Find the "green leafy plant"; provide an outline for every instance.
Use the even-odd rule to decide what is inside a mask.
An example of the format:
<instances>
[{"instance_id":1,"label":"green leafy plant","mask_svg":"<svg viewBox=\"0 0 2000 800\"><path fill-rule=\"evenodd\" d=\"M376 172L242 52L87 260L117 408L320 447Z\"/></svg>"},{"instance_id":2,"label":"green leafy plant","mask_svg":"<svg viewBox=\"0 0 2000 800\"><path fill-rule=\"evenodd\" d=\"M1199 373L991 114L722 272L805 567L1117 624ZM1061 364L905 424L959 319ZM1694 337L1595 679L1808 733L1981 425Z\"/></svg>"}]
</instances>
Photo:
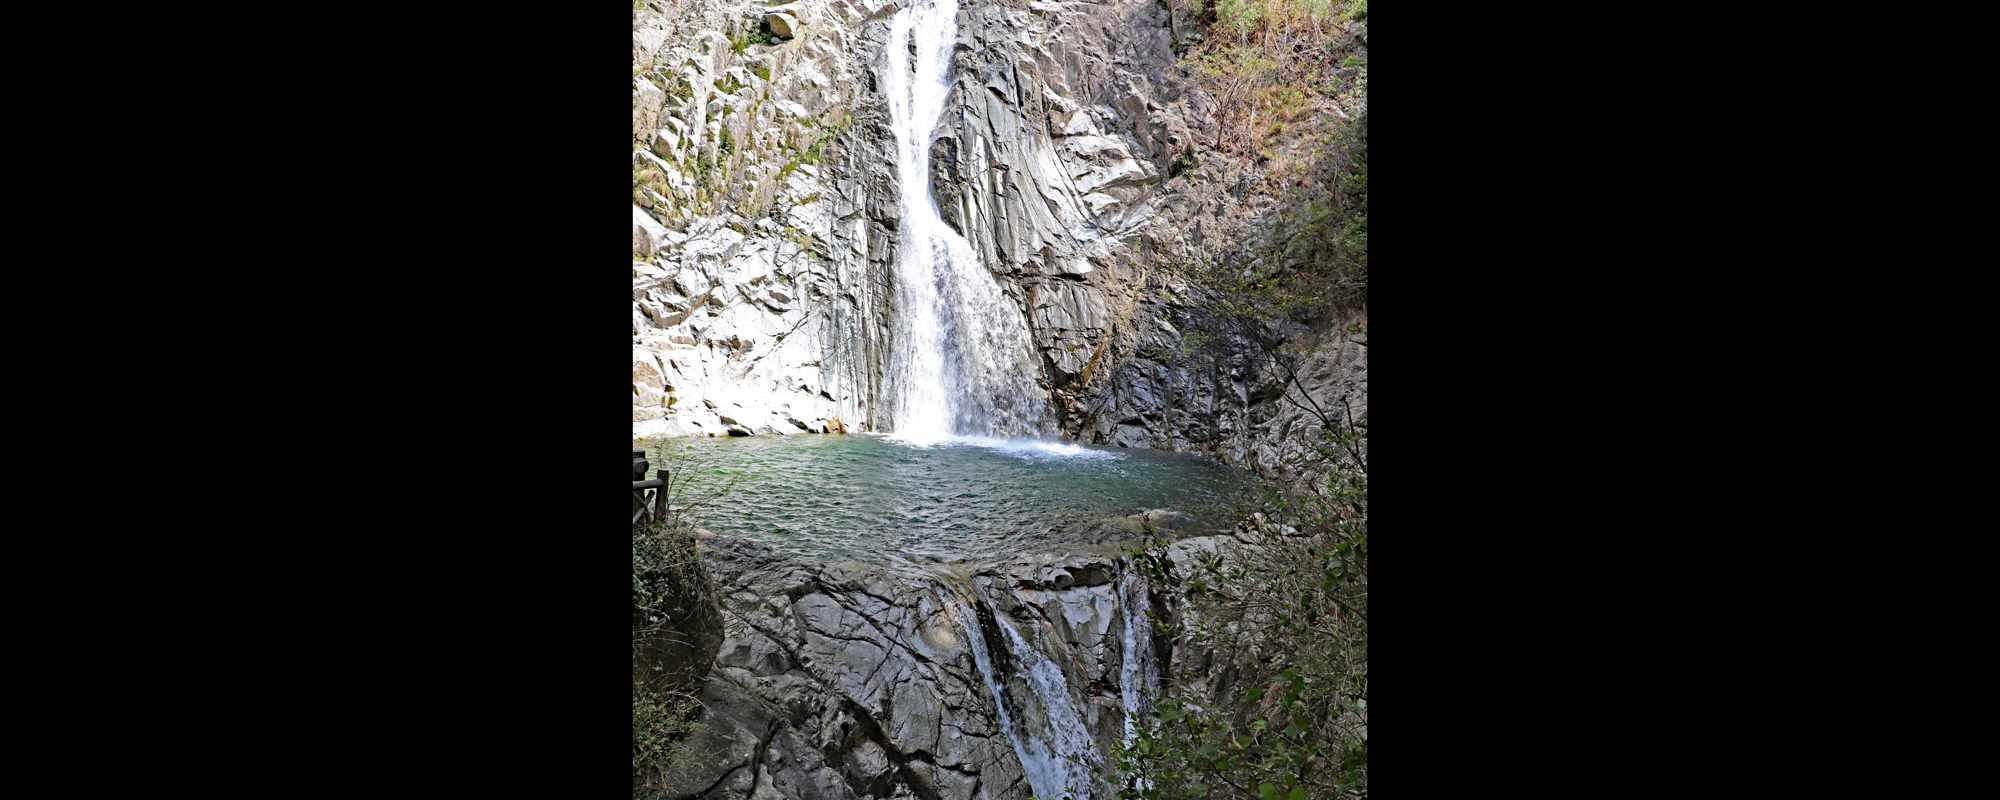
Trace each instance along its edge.
<instances>
[{"instance_id":1,"label":"green leafy plant","mask_svg":"<svg viewBox=\"0 0 2000 800\"><path fill-rule=\"evenodd\" d=\"M739 55L753 45L768 45L777 41L777 37L760 24L751 30L739 35L731 37L732 52Z\"/></svg>"},{"instance_id":2,"label":"green leafy plant","mask_svg":"<svg viewBox=\"0 0 2000 800\"><path fill-rule=\"evenodd\" d=\"M1157 541L1139 557L1140 568L1170 602L1154 620L1155 636L1176 640L1178 656L1151 714L1117 756L1121 797L1172 800L1212 797L1263 800L1362 798L1367 794L1367 420L1343 399L1328 407L1303 389L1296 372L1313 357L1311 345L1365 348L1367 291L1367 120L1364 112L1336 126L1337 117L1312 113L1327 95L1299 77L1324 75L1335 59L1315 61L1233 42L1209 48L1194 58L1195 77L1235 104L1233 152L1247 158L1263 149L1282 161L1281 135L1310 146L1311 157L1283 180L1276 219L1220 247L1199 250L1177 269L1199 299L1182 329L1185 358L1216 358L1248 348L1278 385L1282 401L1309 424L1294 426L1289 437L1304 453L1297 480L1271 486L1257 518L1237 534L1247 544L1177 563ZM1257 35L1278 39L1309 12L1274 22Z\"/></svg>"},{"instance_id":3,"label":"green leafy plant","mask_svg":"<svg viewBox=\"0 0 2000 800\"><path fill-rule=\"evenodd\" d=\"M1347 408L1321 409L1292 382L1287 394L1321 423L1314 450L1323 476L1307 485L1272 493L1259 520L1238 536L1249 545L1176 564L1157 542L1138 559L1148 578L1184 600L1156 622L1156 634L1175 637L1196 657L1181 673L1117 757L1122 798L1173 800L1214 797L1298 800L1305 798L1359 798L1367 795L1367 513L1366 428Z\"/></svg>"},{"instance_id":4,"label":"green leafy plant","mask_svg":"<svg viewBox=\"0 0 2000 800\"><path fill-rule=\"evenodd\" d=\"M690 525L668 520L632 526L633 779L635 796L646 792L674 788L667 785L669 773L689 757L687 742L700 726L699 690L724 635L714 584L701 563Z\"/></svg>"},{"instance_id":5,"label":"green leafy plant","mask_svg":"<svg viewBox=\"0 0 2000 800\"><path fill-rule=\"evenodd\" d=\"M1219 0L1216 7L1217 22L1237 33L1240 38L1247 38L1250 33L1260 28L1265 18L1264 0Z\"/></svg>"}]
</instances>

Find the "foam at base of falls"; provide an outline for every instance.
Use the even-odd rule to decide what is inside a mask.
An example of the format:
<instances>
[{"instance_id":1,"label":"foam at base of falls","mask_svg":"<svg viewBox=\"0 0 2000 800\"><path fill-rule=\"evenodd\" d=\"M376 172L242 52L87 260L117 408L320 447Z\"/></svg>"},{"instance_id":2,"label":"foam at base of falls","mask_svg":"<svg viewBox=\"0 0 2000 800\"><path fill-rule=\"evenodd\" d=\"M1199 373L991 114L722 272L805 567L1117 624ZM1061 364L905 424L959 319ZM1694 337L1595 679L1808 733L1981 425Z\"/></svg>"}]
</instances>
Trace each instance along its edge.
<instances>
[{"instance_id":1,"label":"foam at base of falls","mask_svg":"<svg viewBox=\"0 0 2000 800\"><path fill-rule=\"evenodd\" d=\"M1029 438L1008 438L986 436L896 432L882 436L885 440L918 449L953 445L979 447L1026 459L1094 459L1115 460L1123 458L1122 454L1107 450L1090 448L1071 442Z\"/></svg>"}]
</instances>

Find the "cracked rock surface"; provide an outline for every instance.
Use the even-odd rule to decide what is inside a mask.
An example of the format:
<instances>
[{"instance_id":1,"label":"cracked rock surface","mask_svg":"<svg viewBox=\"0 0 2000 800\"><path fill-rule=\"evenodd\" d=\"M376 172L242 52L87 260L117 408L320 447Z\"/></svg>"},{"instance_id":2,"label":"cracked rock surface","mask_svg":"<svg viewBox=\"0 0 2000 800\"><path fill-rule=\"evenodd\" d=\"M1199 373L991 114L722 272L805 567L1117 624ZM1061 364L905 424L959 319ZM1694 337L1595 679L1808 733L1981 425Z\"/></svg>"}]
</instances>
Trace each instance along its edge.
<instances>
[{"instance_id":1,"label":"cracked rock surface","mask_svg":"<svg viewBox=\"0 0 2000 800\"><path fill-rule=\"evenodd\" d=\"M1027 798L1036 791L1015 742L1051 742L1051 720L1080 722L1081 743L1097 758L1116 751L1127 717L1120 689L1142 675L1125 667L1128 656L1152 665L1150 635L1126 636L1127 620L1142 620L1152 601L1143 582L1120 557L1086 554L1041 554L988 563L960 564L929 574L849 562L813 563L791 560L760 544L724 536L704 540L704 560L717 582L729 631L702 692L705 723L693 742L696 757L670 780L670 798ZM1108 797L1101 764L1072 775L1078 797ZM1046 662L1060 672L1054 694L1045 669L1039 687L1029 665ZM982 646L993 678L989 681L973 655ZM1005 715L996 705L995 686L1006 704ZM1193 539L1175 547L1200 547Z\"/></svg>"}]
</instances>

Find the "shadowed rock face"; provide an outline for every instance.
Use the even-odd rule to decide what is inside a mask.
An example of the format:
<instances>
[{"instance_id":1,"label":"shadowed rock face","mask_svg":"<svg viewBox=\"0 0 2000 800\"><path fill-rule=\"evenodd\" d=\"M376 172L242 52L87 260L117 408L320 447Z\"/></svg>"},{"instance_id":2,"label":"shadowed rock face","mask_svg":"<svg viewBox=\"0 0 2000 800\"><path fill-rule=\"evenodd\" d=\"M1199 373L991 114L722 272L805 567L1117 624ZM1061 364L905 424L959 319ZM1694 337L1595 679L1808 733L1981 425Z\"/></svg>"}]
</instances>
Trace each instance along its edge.
<instances>
[{"instance_id":1,"label":"shadowed rock face","mask_svg":"<svg viewBox=\"0 0 2000 800\"><path fill-rule=\"evenodd\" d=\"M692 765L672 777L669 797L740 798L842 798L901 797L1008 800L1050 794L1054 782L1084 798L1111 795L1095 778L1124 736L1128 711L1157 687L1150 630L1138 630L1151 603L1145 584L1121 559L1083 555L1044 555L963 567L957 574L919 575L849 562L816 564L788 560L760 545L732 538L706 539L706 562L719 584L730 629L703 692L706 713ZM1084 759L1072 767L1058 755Z\"/></svg>"},{"instance_id":2,"label":"shadowed rock face","mask_svg":"<svg viewBox=\"0 0 2000 800\"><path fill-rule=\"evenodd\" d=\"M651 11L634 14L635 170L663 176L634 192L634 423L640 433L771 435L893 429L883 377L892 346L899 193L894 141L881 82L888 21L899 7L884 0L801 0L777 8L735 0L693 0L664 17ZM1198 166L1169 180L1167 167L1185 151L1203 156L1214 139L1213 101L1189 87L1177 68L1165 9L1154 1L961 0L951 96L934 136L928 177L945 224L965 237L1027 328L1040 361L1039 385L1063 434L1094 443L1204 452L1276 477L1293 477L1312 417L1282 398L1282 383L1245 342L1224 340L1221 356L1189 356L1182 338L1206 300L1167 270L1193 252L1239 236L1263 220L1276 201L1249 191L1222 159L1196 158ZM1306 392L1330 407L1349 397L1358 418L1366 417L1366 345L1333 339L1299 376ZM742 37L772 14L785 14L791 38L734 49L729 32Z\"/></svg>"}]
</instances>

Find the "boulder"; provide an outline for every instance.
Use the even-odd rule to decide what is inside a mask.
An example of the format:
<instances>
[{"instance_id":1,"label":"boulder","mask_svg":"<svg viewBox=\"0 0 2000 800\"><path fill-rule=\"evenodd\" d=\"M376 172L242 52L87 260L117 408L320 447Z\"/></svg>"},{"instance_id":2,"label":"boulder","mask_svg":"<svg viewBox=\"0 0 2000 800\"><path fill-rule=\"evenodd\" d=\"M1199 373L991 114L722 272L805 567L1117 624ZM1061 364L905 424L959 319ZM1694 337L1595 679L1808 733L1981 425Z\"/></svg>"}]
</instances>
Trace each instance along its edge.
<instances>
[{"instance_id":1,"label":"boulder","mask_svg":"<svg viewBox=\"0 0 2000 800\"><path fill-rule=\"evenodd\" d=\"M633 207L633 256L644 258L652 256L656 251L660 243L667 239L667 229L642 208L635 203Z\"/></svg>"},{"instance_id":2,"label":"boulder","mask_svg":"<svg viewBox=\"0 0 2000 800\"><path fill-rule=\"evenodd\" d=\"M773 36L781 40L789 40L798 36L799 24L796 18L788 13L767 13L764 19L765 27L771 32Z\"/></svg>"}]
</instances>

